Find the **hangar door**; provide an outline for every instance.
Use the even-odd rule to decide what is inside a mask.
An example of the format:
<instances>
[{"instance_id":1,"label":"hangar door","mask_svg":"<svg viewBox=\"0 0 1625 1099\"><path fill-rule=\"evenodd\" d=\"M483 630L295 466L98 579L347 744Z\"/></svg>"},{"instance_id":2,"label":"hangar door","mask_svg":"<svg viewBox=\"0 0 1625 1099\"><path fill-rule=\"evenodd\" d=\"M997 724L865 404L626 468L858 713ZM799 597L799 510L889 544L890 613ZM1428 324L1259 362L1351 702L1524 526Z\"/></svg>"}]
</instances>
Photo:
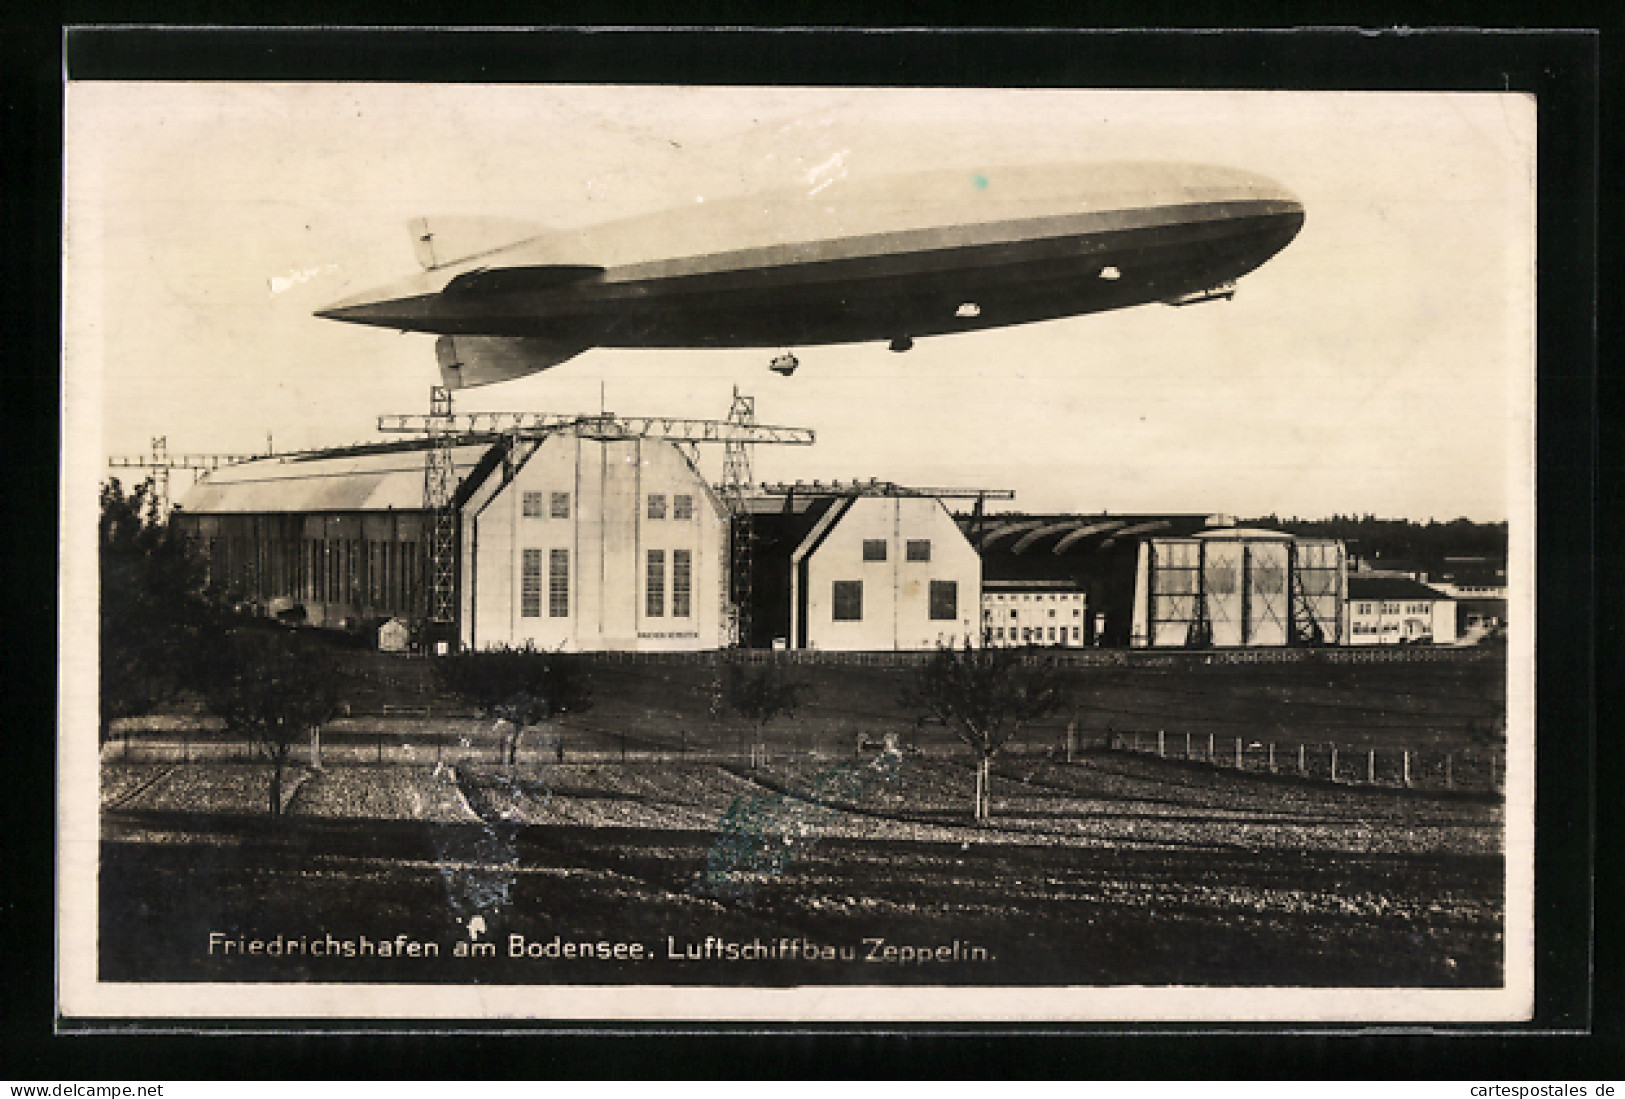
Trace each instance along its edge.
<instances>
[{"instance_id":1,"label":"hangar door","mask_svg":"<svg viewBox=\"0 0 1625 1099\"><path fill-rule=\"evenodd\" d=\"M1243 644L1261 646L1285 646L1288 642L1289 603L1288 590L1289 544L1283 541L1250 541L1245 544L1247 589L1246 594L1246 629Z\"/></svg>"}]
</instances>

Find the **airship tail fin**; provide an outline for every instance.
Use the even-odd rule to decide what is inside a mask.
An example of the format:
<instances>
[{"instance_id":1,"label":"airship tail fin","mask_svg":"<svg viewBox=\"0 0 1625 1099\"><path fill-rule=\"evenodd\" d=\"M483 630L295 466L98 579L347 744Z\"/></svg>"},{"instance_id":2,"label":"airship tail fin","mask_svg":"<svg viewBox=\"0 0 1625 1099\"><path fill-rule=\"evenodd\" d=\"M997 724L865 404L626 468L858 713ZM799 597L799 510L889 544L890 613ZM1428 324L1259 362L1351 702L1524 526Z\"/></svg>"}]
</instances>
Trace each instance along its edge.
<instances>
[{"instance_id":1,"label":"airship tail fin","mask_svg":"<svg viewBox=\"0 0 1625 1099\"><path fill-rule=\"evenodd\" d=\"M518 220L457 216L435 216L410 219L409 225L416 259L425 270L431 270L513 245L542 235L548 231L544 227Z\"/></svg>"},{"instance_id":2,"label":"airship tail fin","mask_svg":"<svg viewBox=\"0 0 1625 1099\"><path fill-rule=\"evenodd\" d=\"M507 381L559 365L586 350L584 346L539 338L492 337L447 335L437 339L436 353L444 385L448 390L471 388Z\"/></svg>"}]
</instances>

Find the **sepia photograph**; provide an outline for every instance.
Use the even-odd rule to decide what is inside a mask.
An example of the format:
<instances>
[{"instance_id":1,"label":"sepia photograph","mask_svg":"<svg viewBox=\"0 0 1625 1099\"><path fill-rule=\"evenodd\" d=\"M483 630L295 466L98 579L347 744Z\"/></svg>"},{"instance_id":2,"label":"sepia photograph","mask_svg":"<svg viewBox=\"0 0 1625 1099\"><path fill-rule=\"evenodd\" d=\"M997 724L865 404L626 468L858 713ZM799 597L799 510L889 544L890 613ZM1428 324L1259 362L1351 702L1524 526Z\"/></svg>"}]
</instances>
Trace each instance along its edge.
<instances>
[{"instance_id":1,"label":"sepia photograph","mask_svg":"<svg viewBox=\"0 0 1625 1099\"><path fill-rule=\"evenodd\" d=\"M1509 1022L1534 1012L1535 98L1517 93L68 80L65 91L58 967L64 1017L858 1022Z\"/></svg>"}]
</instances>

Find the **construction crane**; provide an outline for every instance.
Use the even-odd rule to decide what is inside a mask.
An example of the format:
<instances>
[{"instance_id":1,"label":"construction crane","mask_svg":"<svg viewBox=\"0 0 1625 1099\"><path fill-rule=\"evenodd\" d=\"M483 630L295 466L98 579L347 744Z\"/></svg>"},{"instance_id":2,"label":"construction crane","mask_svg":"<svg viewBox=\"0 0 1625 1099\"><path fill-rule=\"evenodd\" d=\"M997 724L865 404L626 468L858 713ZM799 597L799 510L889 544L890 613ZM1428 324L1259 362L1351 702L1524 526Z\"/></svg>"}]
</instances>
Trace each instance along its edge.
<instances>
[{"instance_id":1,"label":"construction crane","mask_svg":"<svg viewBox=\"0 0 1625 1099\"><path fill-rule=\"evenodd\" d=\"M753 399L736 393L727 421L668 417L625 417L606 411L577 415L522 412L482 412L455 414L449 390L433 386L428 414L389 414L378 416L377 429L383 433L420 435L426 438L424 509L434 517L434 535L430 540L432 587L430 621L447 627L454 620L456 603L456 476L452 450L457 445L506 443L508 477L517 466L517 452L523 443L537 444L550 435L569 434L596 440L658 439L679 444L723 443L727 448L723 483L718 489L735 523L746 511L743 501L749 487L750 469L748 447L755 444L812 445L816 439L812 429L756 424ZM736 572L734 584L724 586L734 604L732 632L737 644L748 644L749 575L739 580ZM740 535L734 535L733 568L738 569ZM749 565L748 534L744 561Z\"/></svg>"},{"instance_id":2,"label":"construction crane","mask_svg":"<svg viewBox=\"0 0 1625 1099\"><path fill-rule=\"evenodd\" d=\"M1014 499L1015 491L1001 489L906 486L892 482L873 479L865 481L856 480L845 482L837 480L826 483L819 481L763 484L755 490L762 495L775 496L824 494L893 497L919 497L944 499L1009 500Z\"/></svg>"},{"instance_id":3,"label":"construction crane","mask_svg":"<svg viewBox=\"0 0 1625 1099\"><path fill-rule=\"evenodd\" d=\"M723 560L723 590L730 591L733 615L728 629L736 647L748 647L751 640L755 529L747 501L753 479L750 443L741 440L726 442L723 473L719 494L731 516L729 549ZM742 394L734 385L732 401L726 422L740 429L754 429L756 425L755 397Z\"/></svg>"},{"instance_id":4,"label":"construction crane","mask_svg":"<svg viewBox=\"0 0 1625 1099\"><path fill-rule=\"evenodd\" d=\"M109 467L117 469L142 469L151 470L160 515L166 515L170 509L170 484L172 471L177 469L192 470L194 483L206 473L229 465L259 457L258 455L233 454L170 454L167 450L167 435L151 438L151 454L144 456L114 456L109 458Z\"/></svg>"}]
</instances>

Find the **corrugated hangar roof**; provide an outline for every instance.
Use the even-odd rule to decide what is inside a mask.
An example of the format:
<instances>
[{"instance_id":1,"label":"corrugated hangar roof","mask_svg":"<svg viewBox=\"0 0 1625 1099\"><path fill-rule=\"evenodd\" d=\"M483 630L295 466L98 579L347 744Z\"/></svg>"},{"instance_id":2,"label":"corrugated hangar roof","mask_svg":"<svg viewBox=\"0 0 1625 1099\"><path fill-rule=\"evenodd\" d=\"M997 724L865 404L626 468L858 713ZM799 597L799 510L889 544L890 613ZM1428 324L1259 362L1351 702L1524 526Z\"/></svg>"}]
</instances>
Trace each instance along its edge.
<instances>
[{"instance_id":1,"label":"corrugated hangar roof","mask_svg":"<svg viewBox=\"0 0 1625 1099\"><path fill-rule=\"evenodd\" d=\"M1037 515L1006 513L978 517L960 516L959 524L982 557L984 580L1059 580L1076 578L1081 568L1117 551L1135 546L1145 537L1186 537L1205 532L1228 533L1236 528L1209 526L1213 517L1205 515L1109 515L1105 514Z\"/></svg>"},{"instance_id":2,"label":"corrugated hangar roof","mask_svg":"<svg viewBox=\"0 0 1625 1099\"><path fill-rule=\"evenodd\" d=\"M1401 577L1381 577L1365 576L1351 572L1347 576L1348 599L1433 601L1448 599L1447 595L1415 580Z\"/></svg>"},{"instance_id":3,"label":"corrugated hangar roof","mask_svg":"<svg viewBox=\"0 0 1625 1099\"><path fill-rule=\"evenodd\" d=\"M187 492L181 502L184 510L193 513L251 513L422 510L425 474L425 447L420 443L264 457L228 466L210 473ZM466 478L493 449L492 443L453 446L452 457L457 482Z\"/></svg>"}]
</instances>

